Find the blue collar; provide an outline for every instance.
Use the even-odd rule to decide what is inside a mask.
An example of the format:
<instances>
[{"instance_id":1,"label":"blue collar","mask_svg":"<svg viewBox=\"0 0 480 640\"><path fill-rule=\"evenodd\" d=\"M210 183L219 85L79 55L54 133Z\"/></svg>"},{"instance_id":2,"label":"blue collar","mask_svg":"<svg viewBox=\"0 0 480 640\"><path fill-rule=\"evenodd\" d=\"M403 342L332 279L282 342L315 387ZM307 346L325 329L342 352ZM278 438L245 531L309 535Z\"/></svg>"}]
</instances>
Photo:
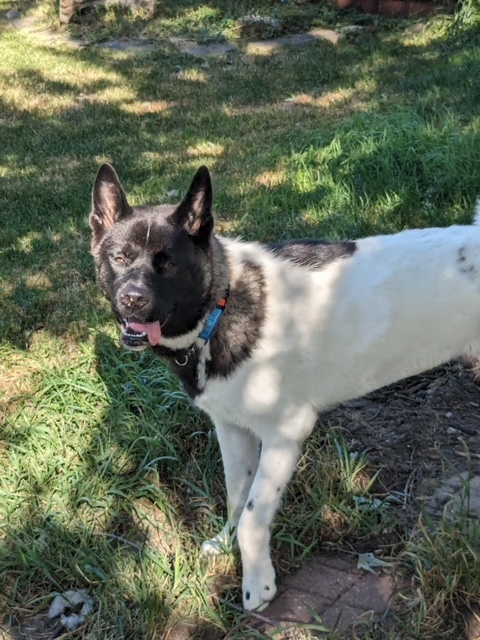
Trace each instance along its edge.
<instances>
[{"instance_id":1,"label":"blue collar","mask_svg":"<svg viewBox=\"0 0 480 640\"><path fill-rule=\"evenodd\" d=\"M222 315L225 310L230 290L230 286L228 285L225 292L224 296L220 299L215 308L215 309L211 311L206 320L203 328L198 337L202 339L207 343L210 339Z\"/></svg>"},{"instance_id":2,"label":"blue collar","mask_svg":"<svg viewBox=\"0 0 480 640\"><path fill-rule=\"evenodd\" d=\"M230 285L228 285L224 295L219 301L214 310L211 311L206 320L203 328L198 337L202 339L206 345L211 337L222 315L225 310L230 290ZM189 361L190 356L196 351L198 347L196 343L194 343L183 357L182 361L175 358L176 364L181 367L186 366Z\"/></svg>"}]
</instances>

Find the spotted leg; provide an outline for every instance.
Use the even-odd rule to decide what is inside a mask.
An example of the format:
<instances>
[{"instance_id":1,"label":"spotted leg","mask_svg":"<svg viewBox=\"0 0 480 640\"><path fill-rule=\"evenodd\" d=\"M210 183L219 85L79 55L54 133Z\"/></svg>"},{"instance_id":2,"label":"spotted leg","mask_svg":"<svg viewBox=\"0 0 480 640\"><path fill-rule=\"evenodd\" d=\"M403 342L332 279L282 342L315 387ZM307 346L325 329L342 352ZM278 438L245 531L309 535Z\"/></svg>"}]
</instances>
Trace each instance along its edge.
<instances>
[{"instance_id":1,"label":"spotted leg","mask_svg":"<svg viewBox=\"0 0 480 640\"><path fill-rule=\"evenodd\" d=\"M238 541L241 553L243 569L243 582L242 587L244 608L250 610L263 610L276 594L275 574L270 555L270 537L269 528L280 502L284 490L293 473L300 454L303 439L299 441L276 435L262 440L262 450L258 470L248 496L246 504L238 525Z\"/></svg>"},{"instance_id":2,"label":"spotted leg","mask_svg":"<svg viewBox=\"0 0 480 640\"><path fill-rule=\"evenodd\" d=\"M215 425L223 461L227 492L229 517L227 523L220 533L210 540L205 541L202 546L202 554L207 555L217 555L223 552L224 548L231 544L233 533L237 525L243 510L254 478L257 470L260 450L259 440L247 430L225 422L216 420Z\"/></svg>"}]
</instances>

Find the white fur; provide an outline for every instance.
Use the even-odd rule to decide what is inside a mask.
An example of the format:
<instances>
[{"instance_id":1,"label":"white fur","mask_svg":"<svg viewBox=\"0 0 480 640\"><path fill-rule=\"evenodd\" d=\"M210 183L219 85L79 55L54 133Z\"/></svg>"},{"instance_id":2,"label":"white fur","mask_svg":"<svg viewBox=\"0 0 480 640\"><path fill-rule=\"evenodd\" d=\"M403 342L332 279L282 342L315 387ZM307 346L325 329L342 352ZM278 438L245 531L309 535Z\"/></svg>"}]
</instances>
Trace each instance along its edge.
<instances>
[{"instance_id":1,"label":"white fur","mask_svg":"<svg viewBox=\"0 0 480 640\"><path fill-rule=\"evenodd\" d=\"M394 235L360 239L352 256L339 259L317 271L280 258L258 244L222 239L232 271L232 291L241 276L243 263L248 260L260 266L266 279L266 316L261 338L252 355L228 378L215 378L208 381L195 403L210 415L217 429L224 464L232 528L236 526L243 566L243 600L246 609L262 609L275 595L275 577L269 550L269 528L284 489L294 470L304 441L313 428L318 412L408 376L419 373L462 354L480 354L480 225L480 203L475 216L476 225L405 231ZM217 538L204 544L204 553L215 553L226 540L228 528Z\"/></svg>"},{"instance_id":2,"label":"white fur","mask_svg":"<svg viewBox=\"0 0 480 640\"><path fill-rule=\"evenodd\" d=\"M188 333L172 338L162 336L161 341L162 346L164 346L172 350L178 350L190 348L195 342L202 346L203 342L198 337L203 327L205 320L203 317L196 327Z\"/></svg>"},{"instance_id":3,"label":"white fur","mask_svg":"<svg viewBox=\"0 0 480 640\"><path fill-rule=\"evenodd\" d=\"M480 223L480 198L478 201L477 199L476 209L474 217L474 224L479 225Z\"/></svg>"}]
</instances>

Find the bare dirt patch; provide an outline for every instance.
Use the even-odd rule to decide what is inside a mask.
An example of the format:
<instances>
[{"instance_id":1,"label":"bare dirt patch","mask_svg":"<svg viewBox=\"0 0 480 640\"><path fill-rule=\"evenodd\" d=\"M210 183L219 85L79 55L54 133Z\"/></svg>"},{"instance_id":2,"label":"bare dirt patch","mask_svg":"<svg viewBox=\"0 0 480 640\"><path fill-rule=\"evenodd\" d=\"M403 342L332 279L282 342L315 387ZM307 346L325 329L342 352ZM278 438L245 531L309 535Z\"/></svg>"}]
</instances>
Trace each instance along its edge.
<instances>
[{"instance_id":1,"label":"bare dirt patch","mask_svg":"<svg viewBox=\"0 0 480 640\"><path fill-rule=\"evenodd\" d=\"M465 360L454 362L420 375L381 389L361 399L350 402L323 416L324 425L341 431L352 449L365 452L370 464L381 469L378 480L386 493L395 492L404 497L405 505L413 498L423 500L430 496L443 477L449 477L465 471L474 476L480 474L480 382L478 378L478 362Z\"/></svg>"}]
</instances>

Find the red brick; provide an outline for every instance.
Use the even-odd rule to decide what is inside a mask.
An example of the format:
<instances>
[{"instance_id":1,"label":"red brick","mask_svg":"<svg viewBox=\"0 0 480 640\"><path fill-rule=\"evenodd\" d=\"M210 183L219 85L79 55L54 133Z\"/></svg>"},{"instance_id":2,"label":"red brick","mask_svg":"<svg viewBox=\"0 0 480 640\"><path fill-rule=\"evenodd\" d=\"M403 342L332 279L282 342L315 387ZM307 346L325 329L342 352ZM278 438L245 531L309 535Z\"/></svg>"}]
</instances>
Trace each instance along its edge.
<instances>
[{"instance_id":1,"label":"red brick","mask_svg":"<svg viewBox=\"0 0 480 640\"><path fill-rule=\"evenodd\" d=\"M261 614L272 621L279 622L309 623L313 621L316 614L320 614L330 606L330 601L317 594L306 593L292 589L288 589L274 600L274 602Z\"/></svg>"},{"instance_id":2,"label":"red brick","mask_svg":"<svg viewBox=\"0 0 480 640\"><path fill-rule=\"evenodd\" d=\"M360 616L364 616L365 613L362 609L358 609L345 604L338 602L327 609L322 616L322 620L327 627L333 631L342 632L356 622Z\"/></svg>"},{"instance_id":3,"label":"red brick","mask_svg":"<svg viewBox=\"0 0 480 640\"><path fill-rule=\"evenodd\" d=\"M367 574L341 597L339 602L365 611L373 611L376 613L383 613L387 608L391 598L395 590L395 584L393 579L389 575L378 576L371 574Z\"/></svg>"},{"instance_id":4,"label":"red brick","mask_svg":"<svg viewBox=\"0 0 480 640\"><path fill-rule=\"evenodd\" d=\"M307 564L294 574L288 577L285 581L286 587L317 594L318 595L333 602L343 595L346 591L360 580L361 576L350 573L323 565L315 564Z\"/></svg>"},{"instance_id":5,"label":"red brick","mask_svg":"<svg viewBox=\"0 0 480 640\"><path fill-rule=\"evenodd\" d=\"M326 627L341 633L360 618L371 618L384 612L388 607L392 596L397 590L406 586L406 580L396 580L386 575L379 576L359 570L355 562L343 557L322 554L287 578L282 586L283 590L269 607L262 614L271 624L262 623L260 627L266 633L279 626L312 623L320 618ZM258 622L255 627L259 629Z\"/></svg>"},{"instance_id":6,"label":"red brick","mask_svg":"<svg viewBox=\"0 0 480 640\"><path fill-rule=\"evenodd\" d=\"M321 566L324 566L342 571L355 572L356 570L357 564L355 560L352 560L342 556L325 554L322 554L311 559L311 564L317 564Z\"/></svg>"}]
</instances>

